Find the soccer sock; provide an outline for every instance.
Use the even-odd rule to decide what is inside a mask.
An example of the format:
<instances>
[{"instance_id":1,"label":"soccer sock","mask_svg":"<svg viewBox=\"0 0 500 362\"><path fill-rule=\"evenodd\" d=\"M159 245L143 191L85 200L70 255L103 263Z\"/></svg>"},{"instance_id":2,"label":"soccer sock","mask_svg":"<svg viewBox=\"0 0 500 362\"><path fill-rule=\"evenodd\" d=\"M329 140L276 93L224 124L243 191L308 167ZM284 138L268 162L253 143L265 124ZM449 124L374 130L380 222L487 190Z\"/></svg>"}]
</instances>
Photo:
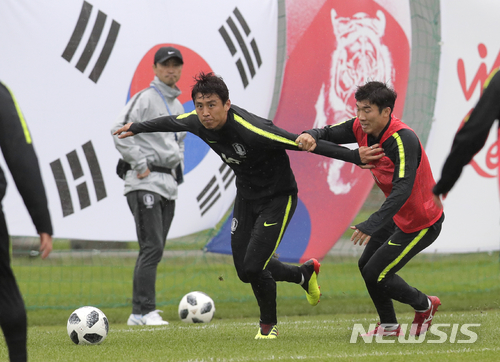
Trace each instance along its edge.
<instances>
[{"instance_id":1,"label":"soccer sock","mask_svg":"<svg viewBox=\"0 0 500 362\"><path fill-rule=\"evenodd\" d=\"M273 324L266 324L260 323L261 333L263 335L268 335L273 327L275 325Z\"/></svg>"},{"instance_id":2,"label":"soccer sock","mask_svg":"<svg viewBox=\"0 0 500 362\"><path fill-rule=\"evenodd\" d=\"M423 312L427 312L431 307L431 302L429 298L427 298L428 302L428 308L424 310L416 310L416 312L423 313Z\"/></svg>"},{"instance_id":3,"label":"soccer sock","mask_svg":"<svg viewBox=\"0 0 500 362\"><path fill-rule=\"evenodd\" d=\"M304 264L299 267L299 271L301 276L301 280L299 283L300 285L304 287L304 284L306 280L306 274L308 278L307 280L308 282L310 278L314 272L314 270L310 273L308 264L307 266Z\"/></svg>"},{"instance_id":4,"label":"soccer sock","mask_svg":"<svg viewBox=\"0 0 500 362\"><path fill-rule=\"evenodd\" d=\"M301 280L299 284L302 285L304 284L305 279L303 274L301 274Z\"/></svg>"}]
</instances>

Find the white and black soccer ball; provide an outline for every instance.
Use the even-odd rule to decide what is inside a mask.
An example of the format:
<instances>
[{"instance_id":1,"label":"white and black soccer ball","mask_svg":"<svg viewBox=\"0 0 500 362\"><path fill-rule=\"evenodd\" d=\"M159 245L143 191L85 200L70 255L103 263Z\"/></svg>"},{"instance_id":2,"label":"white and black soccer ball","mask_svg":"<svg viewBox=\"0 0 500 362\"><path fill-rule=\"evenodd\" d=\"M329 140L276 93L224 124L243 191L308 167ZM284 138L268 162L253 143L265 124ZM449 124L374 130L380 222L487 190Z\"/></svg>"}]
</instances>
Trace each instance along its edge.
<instances>
[{"instance_id":1,"label":"white and black soccer ball","mask_svg":"<svg viewBox=\"0 0 500 362\"><path fill-rule=\"evenodd\" d=\"M92 345L101 343L107 336L109 329L109 325L108 320L104 313L98 308L91 306L85 306L75 310L70 316L67 323L67 331L70 338L75 344L83 345L82 344Z\"/></svg>"},{"instance_id":2,"label":"white and black soccer ball","mask_svg":"<svg viewBox=\"0 0 500 362\"><path fill-rule=\"evenodd\" d=\"M191 323L207 323L211 321L214 315L215 311L215 305L212 299L205 293L198 291L194 291L187 294L182 298L180 302L178 311L180 319L184 322Z\"/></svg>"}]
</instances>

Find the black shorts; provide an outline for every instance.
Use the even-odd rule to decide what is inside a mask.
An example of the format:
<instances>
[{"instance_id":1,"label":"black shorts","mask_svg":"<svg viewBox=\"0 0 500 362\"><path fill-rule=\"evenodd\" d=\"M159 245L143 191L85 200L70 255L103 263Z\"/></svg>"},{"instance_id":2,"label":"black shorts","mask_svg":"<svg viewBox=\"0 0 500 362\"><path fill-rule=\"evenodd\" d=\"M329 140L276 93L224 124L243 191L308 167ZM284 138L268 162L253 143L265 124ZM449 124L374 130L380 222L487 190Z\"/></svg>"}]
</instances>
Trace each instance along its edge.
<instances>
[{"instance_id":1,"label":"black shorts","mask_svg":"<svg viewBox=\"0 0 500 362\"><path fill-rule=\"evenodd\" d=\"M373 234L364 251L359 260L359 265L360 269L369 268L371 276L376 278L376 282L378 283L388 276L397 272L415 256L434 242L440 233L444 219L444 213L439 220L429 227L413 233L405 233L391 221L383 228Z\"/></svg>"},{"instance_id":2,"label":"black shorts","mask_svg":"<svg viewBox=\"0 0 500 362\"><path fill-rule=\"evenodd\" d=\"M234 262L240 279L246 280L245 273L257 273L265 269L270 260L273 256L281 241L295 210L297 203L297 194L291 195L281 195L266 199L252 200L247 200L237 195L234 208L231 229L231 244Z\"/></svg>"}]
</instances>

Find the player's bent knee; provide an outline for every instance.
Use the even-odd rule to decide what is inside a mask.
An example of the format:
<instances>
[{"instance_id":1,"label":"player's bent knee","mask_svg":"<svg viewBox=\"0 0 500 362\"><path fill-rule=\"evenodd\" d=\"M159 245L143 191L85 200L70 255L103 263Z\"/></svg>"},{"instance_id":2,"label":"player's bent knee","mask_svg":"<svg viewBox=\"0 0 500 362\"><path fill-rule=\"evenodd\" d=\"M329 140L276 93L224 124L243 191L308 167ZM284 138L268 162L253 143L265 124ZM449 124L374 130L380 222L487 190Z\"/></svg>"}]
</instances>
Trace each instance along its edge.
<instances>
[{"instance_id":1,"label":"player's bent knee","mask_svg":"<svg viewBox=\"0 0 500 362\"><path fill-rule=\"evenodd\" d=\"M360 268L361 274L366 284L373 284L373 285L377 284L378 280L378 275L380 274L369 268L363 267L361 270Z\"/></svg>"},{"instance_id":2,"label":"player's bent knee","mask_svg":"<svg viewBox=\"0 0 500 362\"><path fill-rule=\"evenodd\" d=\"M238 271L237 274L240 280L244 283L250 283L250 281L246 274L243 272Z\"/></svg>"}]
</instances>

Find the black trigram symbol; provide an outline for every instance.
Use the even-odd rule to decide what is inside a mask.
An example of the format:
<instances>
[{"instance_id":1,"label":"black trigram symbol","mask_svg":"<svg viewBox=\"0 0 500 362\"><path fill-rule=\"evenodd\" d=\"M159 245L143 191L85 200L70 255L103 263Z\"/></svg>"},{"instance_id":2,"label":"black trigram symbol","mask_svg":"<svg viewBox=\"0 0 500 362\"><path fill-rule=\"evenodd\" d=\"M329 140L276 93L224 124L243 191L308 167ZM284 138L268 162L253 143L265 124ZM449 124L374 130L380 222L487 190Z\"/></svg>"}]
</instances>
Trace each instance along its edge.
<instances>
[{"instance_id":1,"label":"black trigram symbol","mask_svg":"<svg viewBox=\"0 0 500 362\"><path fill-rule=\"evenodd\" d=\"M197 197L197 200L201 215L202 216L219 200L222 195L222 186L226 190L231 184L235 177L235 176L231 169L224 162L219 168L219 172L222 182L218 181L217 177L215 176L212 177L204 188ZM220 182L223 185L219 186Z\"/></svg>"},{"instance_id":2,"label":"black trigram symbol","mask_svg":"<svg viewBox=\"0 0 500 362\"><path fill-rule=\"evenodd\" d=\"M83 73L87 67L95 51L101 37L107 18L106 14L99 10L92 30L90 36L80 57L75 67ZM70 63L77 49L81 42L89 21L93 6L89 3L84 1L78 20L72 35L62 55L63 58ZM118 34L121 25L113 19L103 47L103 48L89 76L92 81L96 83L101 75L114 47Z\"/></svg>"},{"instance_id":3,"label":"black trigram symbol","mask_svg":"<svg viewBox=\"0 0 500 362\"><path fill-rule=\"evenodd\" d=\"M244 88L248 87L249 81L248 76L241 57L241 53L243 53L244 60L251 77L252 78L255 76L256 72L254 61L259 69L262 64L262 62L255 38L249 39L251 31L247 23L238 9L239 8L235 8L233 13L245 34L246 38L244 38L238 27L232 17L233 16L229 16L226 22L238 44L241 52L238 51L232 39L224 25L219 28L219 32L226 44L232 56L237 56L236 65L243 83ZM249 50L249 46L251 47L254 58L252 58Z\"/></svg>"},{"instance_id":4,"label":"black trigram symbol","mask_svg":"<svg viewBox=\"0 0 500 362\"><path fill-rule=\"evenodd\" d=\"M63 215L65 217L74 213L73 203L68 183L61 159L58 159L50 163L60 198ZM91 141L82 145L83 152L87 161L89 167L95 190L97 201L101 200L107 196L103 178L96 154ZM73 178L76 181L84 175L81 163L76 150L74 150L65 155L69 164ZM76 185L76 189L80 205L81 210L91 205L90 197L87 183L84 181Z\"/></svg>"}]
</instances>

